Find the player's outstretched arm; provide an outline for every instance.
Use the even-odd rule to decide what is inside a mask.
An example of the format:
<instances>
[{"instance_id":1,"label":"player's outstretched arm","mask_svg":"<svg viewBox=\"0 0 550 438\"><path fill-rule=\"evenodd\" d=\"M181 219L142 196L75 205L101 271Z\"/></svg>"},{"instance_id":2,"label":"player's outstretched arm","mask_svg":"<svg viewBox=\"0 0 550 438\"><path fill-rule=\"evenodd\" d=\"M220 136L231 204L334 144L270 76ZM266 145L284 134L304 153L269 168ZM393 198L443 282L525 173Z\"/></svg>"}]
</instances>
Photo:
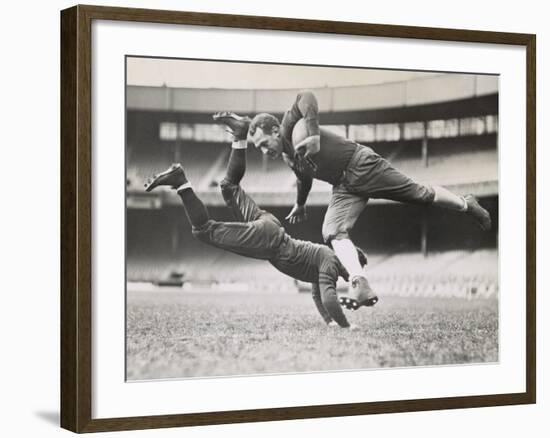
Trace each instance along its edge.
<instances>
[{"instance_id":1,"label":"player's outstretched arm","mask_svg":"<svg viewBox=\"0 0 550 438\"><path fill-rule=\"evenodd\" d=\"M314 94L310 91L303 91L298 94L296 100L295 105L301 115L301 117L305 119L308 130L308 134L311 136L318 135L320 134L319 123L319 112L318 103L316 98Z\"/></svg>"},{"instance_id":2,"label":"player's outstretched arm","mask_svg":"<svg viewBox=\"0 0 550 438\"><path fill-rule=\"evenodd\" d=\"M316 307L319 313L323 319L326 324L328 325L333 322L331 317L325 308L322 302L320 289L318 283L312 283L312 297Z\"/></svg>"},{"instance_id":3,"label":"player's outstretched arm","mask_svg":"<svg viewBox=\"0 0 550 438\"><path fill-rule=\"evenodd\" d=\"M319 112L317 99L313 93L309 91L303 91L298 94L293 109L305 120L307 132L307 137L294 146L296 152L302 156L307 158L311 155L316 154L320 149L320 135Z\"/></svg>"},{"instance_id":4,"label":"player's outstretched arm","mask_svg":"<svg viewBox=\"0 0 550 438\"><path fill-rule=\"evenodd\" d=\"M294 224L304 222L307 218L307 213L305 205L312 186L312 178L305 175L300 175L296 172L297 178L297 195L296 202L289 214L285 218L289 223Z\"/></svg>"},{"instance_id":5,"label":"player's outstretched arm","mask_svg":"<svg viewBox=\"0 0 550 438\"><path fill-rule=\"evenodd\" d=\"M349 328L350 324L345 316L339 303L336 291L336 280L326 273L321 272L319 278L319 286L321 294L321 298L322 304L332 319L342 328Z\"/></svg>"}]
</instances>

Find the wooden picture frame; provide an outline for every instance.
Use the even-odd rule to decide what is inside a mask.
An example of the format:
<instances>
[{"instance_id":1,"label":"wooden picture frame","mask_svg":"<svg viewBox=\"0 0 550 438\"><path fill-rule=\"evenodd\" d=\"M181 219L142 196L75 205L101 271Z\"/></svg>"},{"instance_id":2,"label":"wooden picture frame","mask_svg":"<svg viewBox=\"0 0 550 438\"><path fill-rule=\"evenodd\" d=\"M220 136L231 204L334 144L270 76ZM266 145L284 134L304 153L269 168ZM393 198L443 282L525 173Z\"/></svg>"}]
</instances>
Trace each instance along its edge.
<instances>
[{"instance_id":1,"label":"wooden picture frame","mask_svg":"<svg viewBox=\"0 0 550 438\"><path fill-rule=\"evenodd\" d=\"M535 122L536 100L535 55L536 35L511 33L294 19L282 18L87 6L76 6L61 12L61 426L75 432L91 432L265 421L447 409L536 403L536 341L535 248L536 188L535 149L536 127ZM526 391L518 393L324 405L129 417L123 418L92 418L92 186L92 95L91 84L92 58L92 24L93 20L103 20L301 32L496 44L521 46L526 48L526 148L527 164L526 221L527 225L526 248L526 337L525 341Z\"/></svg>"}]
</instances>

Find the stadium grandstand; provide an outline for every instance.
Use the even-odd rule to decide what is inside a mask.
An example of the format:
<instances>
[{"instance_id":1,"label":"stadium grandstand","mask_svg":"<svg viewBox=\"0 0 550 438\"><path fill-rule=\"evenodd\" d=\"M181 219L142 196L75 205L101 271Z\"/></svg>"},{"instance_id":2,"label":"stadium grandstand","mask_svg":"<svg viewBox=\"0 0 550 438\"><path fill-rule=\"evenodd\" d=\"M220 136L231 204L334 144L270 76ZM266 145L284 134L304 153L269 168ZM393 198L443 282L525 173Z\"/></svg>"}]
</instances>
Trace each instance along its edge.
<instances>
[{"instance_id":1,"label":"stadium grandstand","mask_svg":"<svg viewBox=\"0 0 550 438\"><path fill-rule=\"evenodd\" d=\"M396 82L312 89L319 101L321 124L357 142L371 147L412 178L426 183L442 185L459 194L474 193L491 213L494 225L490 233L482 233L474 224L455 212L372 199L353 229L352 239L367 252L369 260L367 274L380 295L416 296L497 297L498 288L498 80L495 76L458 74L433 74L428 76ZM291 292L302 288L263 261L246 259L205 245L193 239L187 219L177 197L169 195L167 191L143 192L143 180L177 162L182 162L195 189L216 219L232 220L224 205L218 186L224 172L231 139L221 126L213 124L212 114L222 109L252 116L259 112L270 112L280 118L293 102L299 89L248 90L127 86L126 148L127 225L127 281L184 284L245 283L245 287L256 288L253 278L268 279L275 290L288 283ZM268 209L282 220L295 202L295 176L281 160L271 160L249 147L248 168L242 185L261 206ZM293 237L321 242L321 226L330 196L331 185L315 180L308 202L309 221L300 225L284 225Z\"/></svg>"}]
</instances>

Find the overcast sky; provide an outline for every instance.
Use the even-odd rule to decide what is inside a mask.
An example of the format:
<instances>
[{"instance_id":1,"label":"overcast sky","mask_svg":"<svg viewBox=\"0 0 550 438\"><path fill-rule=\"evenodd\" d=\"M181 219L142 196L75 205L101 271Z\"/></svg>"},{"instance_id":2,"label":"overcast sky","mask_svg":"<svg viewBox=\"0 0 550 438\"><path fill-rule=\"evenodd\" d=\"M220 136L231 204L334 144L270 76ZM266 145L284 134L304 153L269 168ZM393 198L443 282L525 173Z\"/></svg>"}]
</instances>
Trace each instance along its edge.
<instances>
[{"instance_id":1,"label":"overcast sky","mask_svg":"<svg viewBox=\"0 0 550 438\"><path fill-rule=\"evenodd\" d=\"M211 88L258 89L308 88L362 85L409 80L413 78L430 76L436 73L365 69L335 68L263 64L168 59L146 58L128 58L127 79L129 85L181 87L186 88Z\"/></svg>"}]
</instances>

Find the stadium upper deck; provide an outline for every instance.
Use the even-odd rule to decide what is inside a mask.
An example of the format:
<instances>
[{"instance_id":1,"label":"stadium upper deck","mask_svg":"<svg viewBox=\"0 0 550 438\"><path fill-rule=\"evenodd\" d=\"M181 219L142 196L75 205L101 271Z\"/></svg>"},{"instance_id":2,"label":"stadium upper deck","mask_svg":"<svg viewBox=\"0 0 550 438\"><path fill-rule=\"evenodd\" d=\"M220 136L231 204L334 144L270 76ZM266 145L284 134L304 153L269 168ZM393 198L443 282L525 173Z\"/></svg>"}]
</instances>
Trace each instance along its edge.
<instances>
[{"instance_id":1,"label":"stadium upper deck","mask_svg":"<svg viewBox=\"0 0 550 438\"><path fill-rule=\"evenodd\" d=\"M472 75L438 75L408 81L365 86L313 89L319 101L322 124L360 143L369 145L410 176L421 181L445 185L459 192L472 192L479 196L493 196L498 194L498 81L494 76ZM230 139L221 127L212 124L211 114L219 110L231 110L246 114L268 111L280 117L293 101L298 90L254 90L178 89L163 87L131 87L127 88L127 149L128 207L151 206L141 189L143 180L174 162L183 162L194 185L209 205L222 205L217 186L223 174ZM269 161L251 149L249 156L249 165L243 185L261 204L286 205L293 203L295 179L291 171L280 161ZM327 183L315 182L309 201L309 205L325 205L330 187ZM154 195L157 206L173 198Z\"/></svg>"}]
</instances>

